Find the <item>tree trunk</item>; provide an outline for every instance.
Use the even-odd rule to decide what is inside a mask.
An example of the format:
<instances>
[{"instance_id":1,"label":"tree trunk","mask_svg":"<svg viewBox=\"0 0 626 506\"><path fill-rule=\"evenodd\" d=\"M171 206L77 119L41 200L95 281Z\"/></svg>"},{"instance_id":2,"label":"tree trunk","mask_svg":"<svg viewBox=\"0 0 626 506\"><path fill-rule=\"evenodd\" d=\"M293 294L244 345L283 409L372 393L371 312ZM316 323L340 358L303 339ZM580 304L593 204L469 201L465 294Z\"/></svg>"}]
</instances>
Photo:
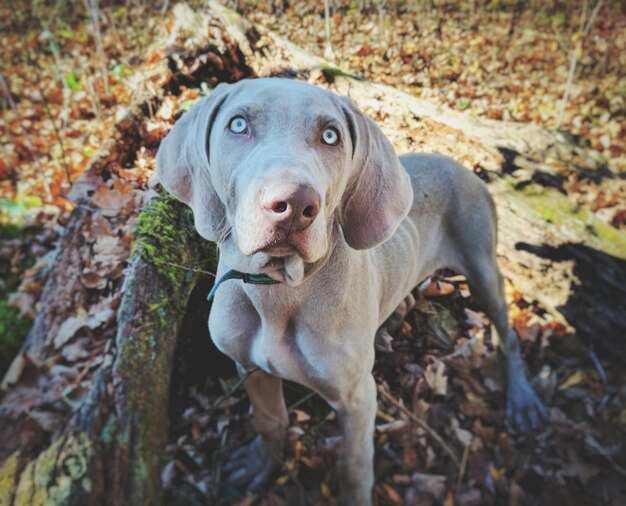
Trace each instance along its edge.
<instances>
[{"instance_id":1,"label":"tree trunk","mask_svg":"<svg viewBox=\"0 0 626 506\"><path fill-rule=\"evenodd\" d=\"M2 497L2 504L30 505L41 504L159 504L161 492L160 479L161 457L168 433L167 411L170 374L175 345L189 295L197 280L197 274L189 270L182 270L172 264L182 265L204 270L215 270L215 257L209 253L216 250L196 234L190 210L166 195L155 201L140 215L129 270L124 282L122 299L117 313L116 352L110 367L102 367L95 377L88 397L52 443L34 458L28 458L19 447L4 461L0 481L5 484L15 483L14 495ZM58 285L58 278L66 267L75 268L71 255L62 255L47 288L51 290ZM73 251L72 237L66 237L64 253ZM78 209L72 222L79 222L84 215L84 211ZM47 318L49 314L42 310L42 318ZM77 285L75 278L67 286Z\"/></svg>"}]
</instances>

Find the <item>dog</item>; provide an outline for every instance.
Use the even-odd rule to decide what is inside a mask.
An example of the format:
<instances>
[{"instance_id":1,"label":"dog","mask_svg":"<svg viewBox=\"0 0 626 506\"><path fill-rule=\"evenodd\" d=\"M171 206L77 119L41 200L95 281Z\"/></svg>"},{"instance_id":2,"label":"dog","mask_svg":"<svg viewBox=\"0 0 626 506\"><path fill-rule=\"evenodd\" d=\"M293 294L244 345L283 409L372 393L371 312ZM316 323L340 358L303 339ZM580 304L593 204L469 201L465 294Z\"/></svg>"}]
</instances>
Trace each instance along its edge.
<instances>
[{"instance_id":1,"label":"dog","mask_svg":"<svg viewBox=\"0 0 626 506\"><path fill-rule=\"evenodd\" d=\"M546 411L527 380L517 338L510 328L501 275L496 264L496 214L492 198L482 180L452 160L435 154L409 154L398 157L379 127L348 98L306 83L280 78L264 78L219 85L181 117L163 141L157 155L157 173L164 188L193 209L195 227L201 236L218 244L220 253L209 323L210 334L217 347L236 362L240 374L258 368L245 383L252 406L256 440L234 453L227 467L232 481L257 491L281 462L289 419L282 390L282 378L303 384L322 396L337 413L343 437L337 472L341 504L369 505L372 501L376 387L372 372L375 354L374 337L390 318L399 320L395 311L418 283L439 268L448 267L466 275L473 293L497 328L507 381L507 415L521 430L537 429L546 418Z\"/></svg>"}]
</instances>

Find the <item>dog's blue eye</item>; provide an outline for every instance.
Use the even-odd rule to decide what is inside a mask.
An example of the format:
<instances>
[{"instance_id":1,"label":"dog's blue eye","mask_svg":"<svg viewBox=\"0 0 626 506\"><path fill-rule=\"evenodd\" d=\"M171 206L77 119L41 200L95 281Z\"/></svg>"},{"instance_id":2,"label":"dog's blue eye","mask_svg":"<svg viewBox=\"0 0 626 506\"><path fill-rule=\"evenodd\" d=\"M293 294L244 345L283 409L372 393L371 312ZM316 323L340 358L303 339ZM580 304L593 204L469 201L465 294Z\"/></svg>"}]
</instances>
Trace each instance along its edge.
<instances>
[{"instance_id":1,"label":"dog's blue eye","mask_svg":"<svg viewBox=\"0 0 626 506\"><path fill-rule=\"evenodd\" d=\"M235 116L237 117L232 118L229 124L229 129L232 133L239 134L245 133L247 130L247 123L244 118L240 116Z\"/></svg>"},{"instance_id":2,"label":"dog's blue eye","mask_svg":"<svg viewBox=\"0 0 626 506\"><path fill-rule=\"evenodd\" d=\"M325 144L333 146L337 145L339 138L339 132L334 128L330 127L325 129L322 135L322 140Z\"/></svg>"}]
</instances>

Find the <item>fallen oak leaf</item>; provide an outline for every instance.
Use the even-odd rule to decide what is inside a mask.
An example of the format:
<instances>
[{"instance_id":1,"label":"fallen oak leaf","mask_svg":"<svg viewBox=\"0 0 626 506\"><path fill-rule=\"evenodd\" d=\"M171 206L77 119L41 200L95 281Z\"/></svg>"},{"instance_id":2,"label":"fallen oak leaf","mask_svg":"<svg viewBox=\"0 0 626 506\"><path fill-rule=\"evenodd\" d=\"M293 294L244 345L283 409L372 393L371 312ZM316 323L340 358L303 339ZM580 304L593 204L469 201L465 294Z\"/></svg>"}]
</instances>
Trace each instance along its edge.
<instances>
[{"instance_id":1,"label":"fallen oak leaf","mask_svg":"<svg viewBox=\"0 0 626 506\"><path fill-rule=\"evenodd\" d=\"M8 306L19 310L20 317L31 319L35 318L36 310L35 312L36 297L32 294L27 292L23 292L10 293L8 297Z\"/></svg>"},{"instance_id":2,"label":"fallen oak leaf","mask_svg":"<svg viewBox=\"0 0 626 506\"><path fill-rule=\"evenodd\" d=\"M104 183L98 184L91 199L93 203L101 209L103 216L111 217L116 216L119 212L128 207L133 203L133 193L134 185L130 182L126 182L119 180L115 180L113 184L113 188L110 188L108 184Z\"/></svg>"},{"instance_id":3,"label":"fallen oak leaf","mask_svg":"<svg viewBox=\"0 0 626 506\"><path fill-rule=\"evenodd\" d=\"M429 364L424 372L424 377L428 385L432 390L434 395L446 396L447 392L448 377L444 375L445 371L445 365L443 361L438 361L433 364Z\"/></svg>"},{"instance_id":4,"label":"fallen oak leaf","mask_svg":"<svg viewBox=\"0 0 626 506\"><path fill-rule=\"evenodd\" d=\"M471 444L473 439L473 434L468 430L461 427L457 418L451 418L451 425L454 433L458 441L465 447Z\"/></svg>"},{"instance_id":5,"label":"fallen oak leaf","mask_svg":"<svg viewBox=\"0 0 626 506\"><path fill-rule=\"evenodd\" d=\"M483 313L474 311L465 307L466 323L472 327L476 327L483 328L489 325L489 319Z\"/></svg>"},{"instance_id":6,"label":"fallen oak leaf","mask_svg":"<svg viewBox=\"0 0 626 506\"><path fill-rule=\"evenodd\" d=\"M78 331L85 327L93 330L107 323L113 319L116 314L115 310L110 307L111 302L114 298L107 298L91 307L88 314L82 306L78 309L77 314L66 319L60 327L53 341L55 348L60 349L78 333Z\"/></svg>"},{"instance_id":7,"label":"fallen oak leaf","mask_svg":"<svg viewBox=\"0 0 626 506\"><path fill-rule=\"evenodd\" d=\"M573 387L583 382L586 378L585 374L583 370L578 370L567 378L558 388L559 391L563 391Z\"/></svg>"},{"instance_id":8,"label":"fallen oak leaf","mask_svg":"<svg viewBox=\"0 0 626 506\"><path fill-rule=\"evenodd\" d=\"M81 283L87 288L92 289L102 290L106 287L108 279L95 272L86 268L84 268L80 276Z\"/></svg>"},{"instance_id":9,"label":"fallen oak leaf","mask_svg":"<svg viewBox=\"0 0 626 506\"><path fill-rule=\"evenodd\" d=\"M411 482L419 492L426 493L438 501L442 501L445 493L446 476L442 475L415 473L411 477Z\"/></svg>"},{"instance_id":10,"label":"fallen oak leaf","mask_svg":"<svg viewBox=\"0 0 626 506\"><path fill-rule=\"evenodd\" d=\"M68 318L61 324L53 341L55 348L59 349L66 343L73 338L78 331L85 326L87 314L84 308L79 307L76 315Z\"/></svg>"},{"instance_id":11,"label":"fallen oak leaf","mask_svg":"<svg viewBox=\"0 0 626 506\"><path fill-rule=\"evenodd\" d=\"M95 191L99 185L103 184L101 176L94 175L90 173L88 173L77 178L72 182L72 186L67 198L73 202L77 202L88 199Z\"/></svg>"},{"instance_id":12,"label":"fallen oak leaf","mask_svg":"<svg viewBox=\"0 0 626 506\"><path fill-rule=\"evenodd\" d=\"M116 236L105 235L97 238L97 239L93 246L94 260L95 262L108 263L116 263L126 258L128 254L128 248L120 238Z\"/></svg>"}]
</instances>

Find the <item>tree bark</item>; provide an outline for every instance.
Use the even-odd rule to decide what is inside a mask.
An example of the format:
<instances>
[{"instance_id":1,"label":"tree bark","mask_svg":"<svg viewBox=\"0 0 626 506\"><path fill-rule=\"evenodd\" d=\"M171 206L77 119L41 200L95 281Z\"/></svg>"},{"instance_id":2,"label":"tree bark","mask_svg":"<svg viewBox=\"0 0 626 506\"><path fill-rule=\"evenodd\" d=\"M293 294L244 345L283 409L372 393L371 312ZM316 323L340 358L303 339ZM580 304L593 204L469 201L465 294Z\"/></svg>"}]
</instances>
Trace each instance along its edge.
<instances>
[{"instance_id":1,"label":"tree bark","mask_svg":"<svg viewBox=\"0 0 626 506\"><path fill-rule=\"evenodd\" d=\"M203 270L215 270L214 248L196 234L190 210L167 195L153 203L140 215L129 271L124 282L123 295L117 315L116 349L115 358L110 367L102 367L94 379L89 396L52 443L34 458L26 458L19 447L6 459L0 473L0 483L15 483L13 504L159 504L161 494L160 477L162 452L167 439L168 421L167 411L170 374L175 345L189 295L199 275L190 270L183 270L171 264L177 264ZM72 258L61 256L60 265ZM49 287L58 283L53 275ZM72 250L71 240L67 247Z\"/></svg>"}]
</instances>

